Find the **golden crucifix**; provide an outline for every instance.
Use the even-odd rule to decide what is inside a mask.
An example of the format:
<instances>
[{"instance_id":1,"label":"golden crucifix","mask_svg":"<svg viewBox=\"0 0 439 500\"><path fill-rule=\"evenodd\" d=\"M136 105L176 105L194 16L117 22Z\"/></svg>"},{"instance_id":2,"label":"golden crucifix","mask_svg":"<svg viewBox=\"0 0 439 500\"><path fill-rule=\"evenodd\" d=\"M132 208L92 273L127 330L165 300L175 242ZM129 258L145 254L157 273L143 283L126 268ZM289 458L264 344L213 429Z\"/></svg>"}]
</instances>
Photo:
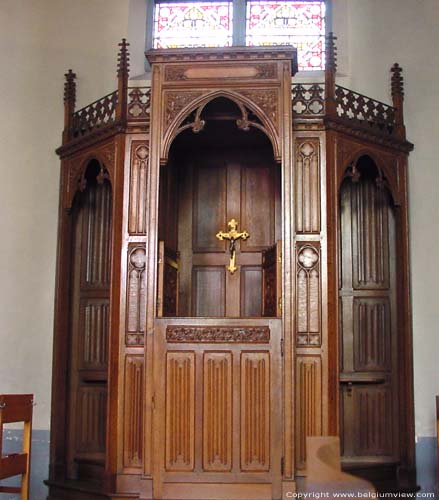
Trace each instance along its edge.
<instances>
[{"instance_id":1,"label":"golden crucifix","mask_svg":"<svg viewBox=\"0 0 439 500\"><path fill-rule=\"evenodd\" d=\"M217 238L222 241L225 240L229 240L230 262L228 268L227 268L232 275L237 269L236 262L236 250L235 245L236 241L240 239L245 240L251 235L245 230L241 232L237 232L238 223L233 217L228 223L229 232L219 231L216 235Z\"/></svg>"}]
</instances>

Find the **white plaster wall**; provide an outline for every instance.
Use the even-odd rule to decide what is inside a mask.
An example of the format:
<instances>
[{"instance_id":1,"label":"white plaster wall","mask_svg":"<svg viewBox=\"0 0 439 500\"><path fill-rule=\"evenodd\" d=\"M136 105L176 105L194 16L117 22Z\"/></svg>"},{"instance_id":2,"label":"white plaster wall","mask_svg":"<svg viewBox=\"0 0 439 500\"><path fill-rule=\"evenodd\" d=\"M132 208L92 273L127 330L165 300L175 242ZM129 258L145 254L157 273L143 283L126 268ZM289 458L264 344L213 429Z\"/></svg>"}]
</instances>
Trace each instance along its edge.
<instances>
[{"instance_id":1,"label":"white plaster wall","mask_svg":"<svg viewBox=\"0 0 439 500\"><path fill-rule=\"evenodd\" d=\"M54 151L60 144L63 121L63 75L68 68L73 68L78 74L78 106L85 104L116 89L116 46L128 30L128 0L0 0L0 103L0 393L35 393L37 403L34 414L34 428L49 429L54 286L58 199L59 163Z\"/></svg>"},{"instance_id":2,"label":"white plaster wall","mask_svg":"<svg viewBox=\"0 0 439 500\"><path fill-rule=\"evenodd\" d=\"M0 392L34 392L36 396L35 428L49 428L52 330L59 164L54 150L60 143L63 116L62 101L63 72L71 66L78 75L78 106L82 106L115 89L116 44L125 35L132 44L131 75L143 74L143 61L145 0L0 0L1 75L0 80L1 109L0 128L0 229L2 237L0 248ZM436 167L437 146L439 134L439 99L437 93L439 78L439 60L436 51L439 46L439 0L334 0L333 30L338 34L340 83L378 99L390 102L389 68L396 60L403 66L406 85L406 123L409 138L417 147L410 157L411 236L417 433L421 436L434 436L434 395L439 393L438 361L439 343L436 326L439 322L438 303L435 286L439 281L439 266L431 263L439 253L439 242L435 223L439 192L439 171Z\"/></svg>"}]
</instances>

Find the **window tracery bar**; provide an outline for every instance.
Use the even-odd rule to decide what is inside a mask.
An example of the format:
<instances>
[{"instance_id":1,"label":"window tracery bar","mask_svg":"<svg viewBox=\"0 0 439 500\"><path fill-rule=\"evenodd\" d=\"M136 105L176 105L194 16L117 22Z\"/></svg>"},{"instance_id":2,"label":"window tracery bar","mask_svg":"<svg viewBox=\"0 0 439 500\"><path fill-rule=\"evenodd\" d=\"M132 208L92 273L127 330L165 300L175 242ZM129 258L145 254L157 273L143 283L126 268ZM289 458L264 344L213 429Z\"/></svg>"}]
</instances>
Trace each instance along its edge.
<instances>
[{"instance_id":1,"label":"window tracery bar","mask_svg":"<svg viewBox=\"0 0 439 500\"><path fill-rule=\"evenodd\" d=\"M160 2L155 4L153 48L196 47L219 47L232 45L233 25L233 3L229 1L190 1L186 2Z\"/></svg>"},{"instance_id":2,"label":"window tracery bar","mask_svg":"<svg viewBox=\"0 0 439 500\"><path fill-rule=\"evenodd\" d=\"M247 0L246 29L246 45L255 46L280 45L294 45L298 51L298 64L299 70L323 70L325 66L325 1L301 1L287 0L281 1Z\"/></svg>"}]
</instances>

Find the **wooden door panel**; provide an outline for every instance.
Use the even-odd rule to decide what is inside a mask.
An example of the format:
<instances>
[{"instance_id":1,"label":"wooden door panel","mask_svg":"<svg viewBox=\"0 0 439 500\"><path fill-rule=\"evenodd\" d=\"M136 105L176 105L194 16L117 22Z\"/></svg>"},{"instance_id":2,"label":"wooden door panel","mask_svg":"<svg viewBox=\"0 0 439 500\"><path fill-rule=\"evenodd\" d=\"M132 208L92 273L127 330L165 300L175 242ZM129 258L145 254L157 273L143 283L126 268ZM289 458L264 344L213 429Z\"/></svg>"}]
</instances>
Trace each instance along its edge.
<instances>
[{"instance_id":1,"label":"wooden door panel","mask_svg":"<svg viewBox=\"0 0 439 500\"><path fill-rule=\"evenodd\" d=\"M232 371L233 361L231 352L225 352L205 351L203 355L203 470L213 472L232 471L232 383Z\"/></svg>"},{"instance_id":2,"label":"wooden door panel","mask_svg":"<svg viewBox=\"0 0 439 500\"><path fill-rule=\"evenodd\" d=\"M195 444L194 440L195 426L194 414L195 410L195 352L188 352L169 351L166 356L166 471L193 471L195 463L194 452Z\"/></svg>"},{"instance_id":3,"label":"wooden door panel","mask_svg":"<svg viewBox=\"0 0 439 500\"><path fill-rule=\"evenodd\" d=\"M193 195L193 215L192 219L193 235L193 252L223 252L225 248L225 243L217 239L215 235L218 231L224 227L226 221L227 181L227 169L222 166L212 166L210 162L208 165L199 167L195 169L195 181Z\"/></svg>"},{"instance_id":4,"label":"wooden door panel","mask_svg":"<svg viewBox=\"0 0 439 500\"><path fill-rule=\"evenodd\" d=\"M209 317L219 317L225 315L226 299L226 270L224 266L194 266L192 274L192 299L193 315L198 317L202 316Z\"/></svg>"}]
</instances>

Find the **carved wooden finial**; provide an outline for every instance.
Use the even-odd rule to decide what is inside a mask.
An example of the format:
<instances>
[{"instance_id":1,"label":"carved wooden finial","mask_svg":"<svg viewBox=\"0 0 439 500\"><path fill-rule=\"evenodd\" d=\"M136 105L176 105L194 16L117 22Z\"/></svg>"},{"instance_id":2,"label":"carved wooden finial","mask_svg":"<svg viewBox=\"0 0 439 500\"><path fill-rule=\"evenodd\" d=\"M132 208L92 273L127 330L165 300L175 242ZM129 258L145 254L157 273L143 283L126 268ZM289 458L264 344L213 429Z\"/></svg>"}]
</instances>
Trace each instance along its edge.
<instances>
[{"instance_id":1,"label":"carved wooden finial","mask_svg":"<svg viewBox=\"0 0 439 500\"><path fill-rule=\"evenodd\" d=\"M397 62L391 68L392 77L391 78L391 88L392 98L399 96L404 97L404 87L403 82L402 69Z\"/></svg>"},{"instance_id":2,"label":"carved wooden finial","mask_svg":"<svg viewBox=\"0 0 439 500\"><path fill-rule=\"evenodd\" d=\"M124 37L121 42L118 44L120 48L118 56L118 70L117 75L119 78L123 77L128 79L129 73L129 69L130 65L129 62L130 60L128 48L130 44L129 44Z\"/></svg>"},{"instance_id":3,"label":"carved wooden finial","mask_svg":"<svg viewBox=\"0 0 439 500\"><path fill-rule=\"evenodd\" d=\"M64 92L64 122L63 141L64 143L68 141L70 136L70 132L73 114L74 114L76 102L76 75L70 68L65 75Z\"/></svg>"},{"instance_id":4,"label":"carved wooden finial","mask_svg":"<svg viewBox=\"0 0 439 500\"><path fill-rule=\"evenodd\" d=\"M391 91L393 106L395 109L395 124L396 128L395 133L402 138L405 138L405 130L403 113L404 91L402 69L397 62L391 68Z\"/></svg>"},{"instance_id":5,"label":"carved wooden finial","mask_svg":"<svg viewBox=\"0 0 439 500\"><path fill-rule=\"evenodd\" d=\"M120 48L118 56L118 70L117 74L118 78L118 101L116 111L116 119L121 122L126 122L127 116L128 83L129 73L129 52L128 50L129 44L124 37L119 45Z\"/></svg>"},{"instance_id":6,"label":"carved wooden finial","mask_svg":"<svg viewBox=\"0 0 439 500\"><path fill-rule=\"evenodd\" d=\"M331 116L336 116L335 77L337 65L336 62L336 53L335 40L337 39L331 31L326 37L326 55L325 78L325 114Z\"/></svg>"},{"instance_id":7,"label":"carved wooden finial","mask_svg":"<svg viewBox=\"0 0 439 500\"><path fill-rule=\"evenodd\" d=\"M326 37L325 41L326 59L326 71L329 71L335 74L337 67L337 51L335 41L338 38L334 36L333 32L330 32Z\"/></svg>"},{"instance_id":8,"label":"carved wooden finial","mask_svg":"<svg viewBox=\"0 0 439 500\"><path fill-rule=\"evenodd\" d=\"M70 68L65 75L64 92L64 102L68 102L73 103L73 109L76 102L76 85L75 78L76 80L76 75Z\"/></svg>"}]
</instances>

